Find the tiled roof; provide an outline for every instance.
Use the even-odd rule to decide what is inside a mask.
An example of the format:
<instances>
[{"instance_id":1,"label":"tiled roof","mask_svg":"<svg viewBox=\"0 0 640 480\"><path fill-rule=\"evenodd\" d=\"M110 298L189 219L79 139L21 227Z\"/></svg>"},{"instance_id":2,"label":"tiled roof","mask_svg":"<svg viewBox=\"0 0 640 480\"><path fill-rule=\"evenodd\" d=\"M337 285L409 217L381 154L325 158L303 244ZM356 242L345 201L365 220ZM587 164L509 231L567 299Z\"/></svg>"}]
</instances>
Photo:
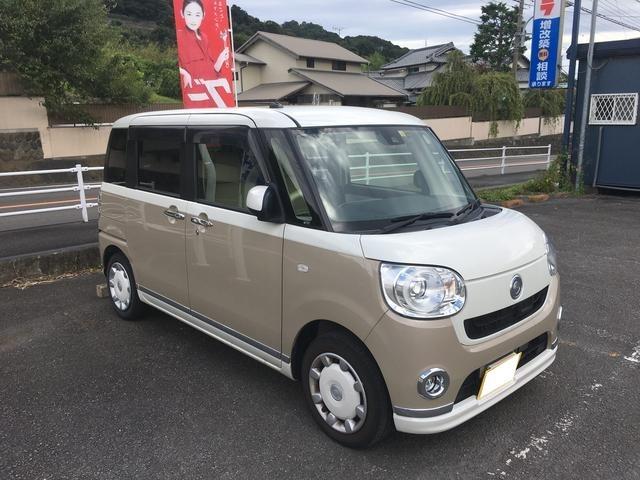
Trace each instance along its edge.
<instances>
[{"instance_id":1,"label":"tiled roof","mask_svg":"<svg viewBox=\"0 0 640 480\"><path fill-rule=\"evenodd\" d=\"M450 51L456 49L452 41L448 43L413 50L389 63L386 64L381 67L384 70L401 68L435 62L436 63L446 63L446 54Z\"/></svg>"},{"instance_id":2,"label":"tiled roof","mask_svg":"<svg viewBox=\"0 0 640 480\"><path fill-rule=\"evenodd\" d=\"M266 32L258 31L237 50L241 54L258 40L262 39L283 49L289 53L297 57L303 57L318 58L358 63L368 63L367 60L335 43L308 39Z\"/></svg>"}]
</instances>

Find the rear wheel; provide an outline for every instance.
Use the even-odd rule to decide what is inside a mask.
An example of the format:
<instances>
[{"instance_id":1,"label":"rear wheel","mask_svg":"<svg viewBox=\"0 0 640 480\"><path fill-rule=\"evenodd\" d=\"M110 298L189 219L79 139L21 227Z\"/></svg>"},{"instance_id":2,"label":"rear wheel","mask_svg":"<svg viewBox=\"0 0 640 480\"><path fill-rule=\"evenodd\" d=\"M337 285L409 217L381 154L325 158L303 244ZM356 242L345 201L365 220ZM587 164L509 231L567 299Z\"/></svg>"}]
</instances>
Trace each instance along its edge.
<instances>
[{"instance_id":1,"label":"rear wheel","mask_svg":"<svg viewBox=\"0 0 640 480\"><path fill-rule=\"evenodd\" d=\"M304 354L302 369L302 381L305 398L313 417L325 433L338 442L351 448L362 448L370 446L384 438L392 429L392 420L390 404L385 384L377 365L365 347L355 338L343 332L335 331L323 335L313 340Z\"/></svg>"},{"instance_id":2,"label":"rear wheel","mask_svg":"<svg viewBox=\"0 0 640 480\"><path fill-rule=\"evenodd\" d=\"M144 313L144 305L140 300L137 293L137 287L131 266L126 257L120 253L115 253L109 260L106 272L107 280L107 284L112 305L117 314L122 318L128 320L133 320L138 318Z\"/></svg>"}]
</instances>

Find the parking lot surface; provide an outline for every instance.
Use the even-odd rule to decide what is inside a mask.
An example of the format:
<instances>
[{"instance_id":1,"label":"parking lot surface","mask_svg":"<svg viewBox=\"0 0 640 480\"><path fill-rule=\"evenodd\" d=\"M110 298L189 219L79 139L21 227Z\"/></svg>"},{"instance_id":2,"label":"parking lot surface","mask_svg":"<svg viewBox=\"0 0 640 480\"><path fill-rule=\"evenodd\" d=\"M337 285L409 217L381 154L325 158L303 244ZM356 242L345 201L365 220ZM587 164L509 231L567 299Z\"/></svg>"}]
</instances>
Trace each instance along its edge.
<instances>
[{"instance_id":1,"label":"parking lot surface","mask_svg":"<svg viewBox=\"0 0 640 480\"><path fill-rule=\"evenodd\" d=\"M335 444L318 429L304 406L300 385L178 321L157 312L138 322L123 322L112 312L108 301L95 297L95 285L103 279L97 274L22 289L0 288L0 479L249 478L426 478L523 478L640 479L640 242L640 198L586 197L525 206L522 210L546 230L558 248L562 280L564 313L558 359L546 372L500 403L455 430L431 436L415 436L396 433L371 450L353 451Z\"/></svg>"}]
</instances>

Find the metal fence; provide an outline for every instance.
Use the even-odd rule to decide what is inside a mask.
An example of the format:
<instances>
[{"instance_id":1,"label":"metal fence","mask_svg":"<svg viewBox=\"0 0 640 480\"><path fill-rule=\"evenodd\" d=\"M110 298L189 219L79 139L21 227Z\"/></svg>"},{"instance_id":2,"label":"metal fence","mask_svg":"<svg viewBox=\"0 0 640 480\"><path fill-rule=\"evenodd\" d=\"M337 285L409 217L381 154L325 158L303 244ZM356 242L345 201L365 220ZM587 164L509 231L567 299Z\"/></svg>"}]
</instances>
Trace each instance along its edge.
<instances>
[{"instance_id":1,"label":"metal fence","mask_svg":"<svg viewBox=\"0 0 640 480\"><path fill-rule=\"evenodd\" d=\"M505 146L494 148L462 149L447 150L455 157L455 153L500 152L499 156L488 155L475 157L454 159L462 171L495 170L499 169L502 175L506 173L509 168L541 166L548 168L551 162L552 145L542 146L512 147ZM357 159L363 163L349 168L356 176L355 180L369 184L373 180L384 180L413 176L417 162L402 161L403 157L409 160L413 153L406 152L377 154L367 152L363 154L349 155L349 159ZM400 157L401 163L375 163L378 158ZM539 153L515 154L509 155L509 152L516 150L531 151L539 149Z\"/></svg>"},{"instance_id":2,"label":"metal fence","mask_svg":"<svg viewBox=\"0 0 640 480\"><path fill-rule=\"evenodd\" d=\"M75 174L76 184L70 186L51 188L43 188L37 187L34 189L4 192L0 192L0 198L5 197L14 197L34 195L42 195L66 192L78 192L79 198L79 203L74 205L23 210L0 213L0 217L4 217L49 212L68 210L80 210L84 222L88 222L88 209L97 207L99 203L93 203L87 202L85 192L89 190L101 188L101 184L84 183L83 172L96 171L102 171L104 167L85 167L78 164L72 168L12 172L0 173L0 178L34 175L65 174Z\"/></svg>"},{"instance_id":3,"label":"metal fence","mask_svg":"<svg viewBox=\"0 0 640 480\"><path fill-rule=\"evenodd\" d=\"M5 217L68 210L80 210L84 222L88 222L88 209L97 207L98 203L87 202L86 191L100 189L101 183L85 183L83 173L91 171L102 171L104 167L86 167L78 164L72 168L0 173L0 178L34 175L67 174L75 174L76 183L69 186L51 188L43 187L37 187L29 189L0 192L0 198L53 194L64 192L78 192L78 203L74 205L42 208L22 210L0 213L0 217ZM545 146L511 147L468 149L455 149L449 150L452 154L461 153L484 152L484 153L497 151L501 155L455 159L462 171L471 171L499 169L501 174L505 174L507 169L514 167L549 166L551 161L551 145ZM349 167L354 174L352 180L368 183L372 180L393 179L412 176L418 163L411 161L412 152L402 152L386 154L373 154L367 153L348 156L363 164ZM401 157L399 163L375 163L382 157ZM509 151L516 150L531 151L535 149L542 150L538 153L509 155ZM470 163L469 167L460 165ZM492 161L496 164L487 164Z\"/></svg>"},{"instance_id":4,"label":"metal fence","mask_svg":"<svg viewBox=\"0 0 640 480\"><path fill-rule=\"evenodd\" d=\"M473 165L466 167L460 166L461 171L465 171L489 169L500 169L500 174L505 174L507 168L512 167L518 167L544 165L548 168L551 162L552 144L542 146L504 146L496 148L460 149L452 149L448 151L455 157L455 153L466 152L500 152L499 156L484 156L472 158L465 158L455 159L456 163L487 161L492 160L500 160L500 164L492 165ZM539 153L508 155L508 151L521 150L527 151L540 150ZM525 159L525 162L509 162L510 158L511 160L516 159ZM536 161L534 158L541 159Z\"/></svg>"}]
</instances>

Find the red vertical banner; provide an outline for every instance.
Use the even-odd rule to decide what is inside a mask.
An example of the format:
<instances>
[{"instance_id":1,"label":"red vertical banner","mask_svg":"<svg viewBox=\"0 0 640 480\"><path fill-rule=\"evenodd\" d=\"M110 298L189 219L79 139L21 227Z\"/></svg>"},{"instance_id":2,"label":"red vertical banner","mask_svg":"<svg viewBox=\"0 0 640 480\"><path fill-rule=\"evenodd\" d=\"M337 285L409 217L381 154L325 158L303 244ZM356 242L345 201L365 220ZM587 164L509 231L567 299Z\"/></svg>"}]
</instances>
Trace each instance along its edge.
<instances>
[{"instance_id":1,"label":"red vertical banner","mask_svg":"<svg viewBox=\"0 0 640 480\"><path fill-rule=\"evenodd\" d=\"M226 0L173 0L176 25L178 54L183 103L186 108L236 107L234 87L234 65L229 14Z\"/></svg>"}]
</instances>

